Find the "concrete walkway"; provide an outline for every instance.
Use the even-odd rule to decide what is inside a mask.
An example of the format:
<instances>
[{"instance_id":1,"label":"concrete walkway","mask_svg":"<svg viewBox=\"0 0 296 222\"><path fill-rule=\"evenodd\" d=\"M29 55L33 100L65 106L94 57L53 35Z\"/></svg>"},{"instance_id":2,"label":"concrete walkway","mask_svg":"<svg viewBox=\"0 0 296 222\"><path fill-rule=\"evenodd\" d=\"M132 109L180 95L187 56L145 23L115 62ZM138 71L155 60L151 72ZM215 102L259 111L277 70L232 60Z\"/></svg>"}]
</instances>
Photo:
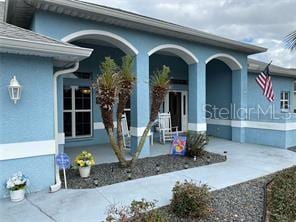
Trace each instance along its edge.
<instances>
[{"instance_id":1,"label":"concrete walkway","mask_svg":"<svg viewBox=\"0 0 296 222\"><path fill-rule=\"evenodd\" d=\"M212 139L206 150L218 153L228 152L228 159L226 162L179 171L130 181L116 184L95 189L79 190L62 190L53 194L41 192L28 195L27 199L19 203L11 203L8 199L0 201L0 209L1 221L7 221L11 222L16 221L43 221L75 222L82 221L95 222L104 220L106 216L106 207L112 204L128 205L133 200L139 200L142 198L149 200L158 200L158 206L168 205L171 197L171 191L176 181L193 180L208 184L213 189L219 189L259 177L287 168L296 164L296 153L286 150L257 145L247 144L241 144L229 141L218 139Z\"/></svg>"}]
</instances>

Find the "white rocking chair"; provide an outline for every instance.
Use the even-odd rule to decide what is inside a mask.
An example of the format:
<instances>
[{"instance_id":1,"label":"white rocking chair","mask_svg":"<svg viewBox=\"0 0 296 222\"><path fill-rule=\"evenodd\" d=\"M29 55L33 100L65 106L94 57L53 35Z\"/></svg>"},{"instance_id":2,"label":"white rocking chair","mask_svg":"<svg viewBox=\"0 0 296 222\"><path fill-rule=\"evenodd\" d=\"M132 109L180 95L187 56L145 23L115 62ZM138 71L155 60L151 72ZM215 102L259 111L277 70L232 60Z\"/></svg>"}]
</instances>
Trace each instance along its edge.
<instances>
[{"instance_id":1,"label":"white rocking chair","mask_svg":"<svg viewBox=\"0 0 296 222\"><path fill-rule=\"evenodd\" d=\"M172 141L173 139L173 135L178 135L178 126L176 126L172 127L171 120L171 114L169 113L159 113L158 116L158 120L160 136L160 143L161 143L165 144L167 140L168 141ZM175 129L175 131L172 130Z\"/></svg>"},{"instance_id":2,"label":"white rocking chair","mask_svg":"<svg viewBox=\"0 0 296 222\"><path fill-rule=\"evenodd\" d=\"M124 148L129 149L130 147L130 139L131 137L130 132L128 128L127 117L126 118L126 113L122 114L121 125L122 123L122 130L123 140Z\"/></svg>"},{"instance_id":3,"label":"white rocking chair","mask_svg":"<svg viewBox=\"0 0 296 222\"><path fill-rule=\"evenodd\" d=\"M128 128L127 117L126 118L126 113L125 113L123 114L122 115L122 132L123 138L124 148L129 149L130 149L131 145L130 147L131 136L130 132ZM150 144L153 145L153 132L149 131L148 137L149 136L150 138Z\"/></svg>"}]
</instances>

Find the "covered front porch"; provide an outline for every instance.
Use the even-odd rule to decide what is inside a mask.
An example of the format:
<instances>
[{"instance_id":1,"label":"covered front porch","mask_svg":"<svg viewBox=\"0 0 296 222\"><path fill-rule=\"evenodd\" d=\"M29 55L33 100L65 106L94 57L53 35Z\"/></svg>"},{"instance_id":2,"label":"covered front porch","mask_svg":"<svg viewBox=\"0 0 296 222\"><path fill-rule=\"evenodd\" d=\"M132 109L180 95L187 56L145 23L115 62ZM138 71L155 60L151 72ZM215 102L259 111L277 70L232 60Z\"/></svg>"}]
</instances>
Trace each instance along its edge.
<instances>
[{"instance_id":1,"label":"covered front porch","mask_svg":"<svg viewBox=\"0 0 296 222\"><path fill-rule=\"evenodd\" d=\"M71 147L65 148L64 152L70 157L72 165L74 165L74 162L75 158L82 150L86 150L92 153L95 159L96 164L118 162L118 160L115 155L110 143L105 143L107 144L99 144L88 146L83 146ZM171 145L169 142L165 144L155 143L150 147L150 152L149 157L152 157L162 155L166 155L170 153ZM126 149L125 148L125 153L126 159L130 159L131 158L131 154L130 150Z\"/></svg>"}]
</instances>

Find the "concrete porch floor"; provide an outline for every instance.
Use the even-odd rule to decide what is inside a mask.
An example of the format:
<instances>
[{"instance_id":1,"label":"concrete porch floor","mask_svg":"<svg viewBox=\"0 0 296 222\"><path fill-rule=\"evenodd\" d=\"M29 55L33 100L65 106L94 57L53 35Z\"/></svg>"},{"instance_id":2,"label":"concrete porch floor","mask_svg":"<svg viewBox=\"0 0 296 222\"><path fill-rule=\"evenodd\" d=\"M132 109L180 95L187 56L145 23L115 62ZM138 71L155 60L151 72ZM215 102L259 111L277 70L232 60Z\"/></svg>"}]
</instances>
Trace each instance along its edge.
<instances>
[{"instance_id":1,"label":"concrete porch floor","mask_svg":"<svg viewBox=\"0 0 296 222\"><path fill-rule=\"evenodd\" d=\"M112 204L129 205L132 200L139 200L143 198L150 201L154 200L158 200L157 207L169 204L172 194L171 189L177 181L191 180L208 184L213 190L220 189L273 173L280 170L290 167L296 164L296 153L288 150L273 148L273 147L251 144L242 144L230 141L214 138L212 138L209 143L206 149L209 151L223 154L227 150L227 161L220 163L183 170L129 181L115 184L94 189L64 190L51 194L45 191L27 195L27 199L18 203L12 203L8 199L0 200L1 219L4 221L16 222L21 220L23 222L30 221L55 221L62 222L70 221L74 222L83 221L103 221L106 217L106 208Z\"/></svg>"},{"instance_id":2,"label":"concrete porch floor","mask_svg":"<svg viewBox=\"0 0 296 222\"><path fill-rule=\"evenodd\" d=\"M81 147L71 147L65 148L64 152L70 157L72 164L73 164L76 157L82 150L86 150L92 153L95 159L97 165L98 164L105 163L118 162L118 161L110 144L99 144L97 145ZM170 142L166 142L166 144L161 144L155 141L154 145L151 146L150 151L150 157L155 156L169 154L170 152L171 144ZM125 155L127 159L130 159L131 157L129 150L125 150Z\"/></svg>"}]
</instances>

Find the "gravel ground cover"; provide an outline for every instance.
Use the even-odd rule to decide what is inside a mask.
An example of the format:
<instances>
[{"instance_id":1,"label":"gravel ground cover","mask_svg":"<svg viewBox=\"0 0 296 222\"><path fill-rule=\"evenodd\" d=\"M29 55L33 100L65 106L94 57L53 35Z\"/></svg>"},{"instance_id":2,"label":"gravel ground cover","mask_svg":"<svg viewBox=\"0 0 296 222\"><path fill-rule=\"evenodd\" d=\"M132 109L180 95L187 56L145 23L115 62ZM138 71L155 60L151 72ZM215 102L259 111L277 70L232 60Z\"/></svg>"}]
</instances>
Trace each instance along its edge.
<instances>
[{"instance_id":1,"label":"gravel ground cover","mask_svg":"<svg viewBox=\"0 0 296 222\"><path fill-rule=\"evenodd\" d=\"M237 222L241 221L246 222L261 222L263 217L264 201L264 187L267 182L273 177L271 175L264 177L260 178L236 185L212 192L213 196L211 206L213 210L209 217L205 219L195 220L191 220L178 218L169 212L169 207L164 207L160 210L169 217L169 221L174 222L187 222L191 221L210 222L216 221L223 222L221 221L230 222Z\"/></svg>"},{"instance_id":2,"label":"gravel ground cover","mask_svg":"<svg viewBox=\"0 0 296 222\"><path fill-rule=\"evenodd\" d=\"M203 156L196 159L196 161L192 158L180 156L164 155L153 157L149 157L137 160L136 164L132 169L128 169L120 168L118 163L109 163L97 165L93 166L91 170L91 174L89 178L84 179L79 176L78 169L71 169L67 170L67 180L68 188L76 189L93 188L108 185L125 181L132 179L142 178L144 177L176 171L185 169L186 167L191 168L225 161L225 156L217 154L208 152L205 151ZM159 165L159 172L157 172L157 165Z\"/></svg>"}]
</instances>

